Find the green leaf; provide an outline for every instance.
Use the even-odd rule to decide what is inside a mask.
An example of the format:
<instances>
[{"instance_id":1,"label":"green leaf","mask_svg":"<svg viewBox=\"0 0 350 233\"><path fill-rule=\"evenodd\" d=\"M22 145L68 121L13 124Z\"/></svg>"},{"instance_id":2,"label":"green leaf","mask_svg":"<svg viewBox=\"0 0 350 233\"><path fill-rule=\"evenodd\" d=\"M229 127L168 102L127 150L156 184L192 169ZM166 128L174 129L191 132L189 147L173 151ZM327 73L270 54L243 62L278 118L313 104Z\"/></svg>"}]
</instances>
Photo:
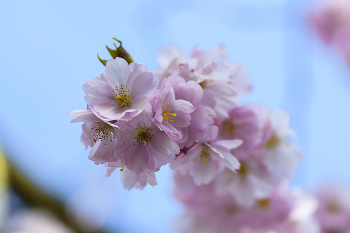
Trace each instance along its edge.
<instances>
[{"instance_id":1,"label":"green leaf","mask_svg":"<svg viewBox=\"0 0 350 233\"><path fill-rule=\"evenodd\" d=\"M99 55L98 57L98 53L97 56L100 62L105 66L106 66L107 60L104 60L100 59Z\"/></svg>"}]
</instances>

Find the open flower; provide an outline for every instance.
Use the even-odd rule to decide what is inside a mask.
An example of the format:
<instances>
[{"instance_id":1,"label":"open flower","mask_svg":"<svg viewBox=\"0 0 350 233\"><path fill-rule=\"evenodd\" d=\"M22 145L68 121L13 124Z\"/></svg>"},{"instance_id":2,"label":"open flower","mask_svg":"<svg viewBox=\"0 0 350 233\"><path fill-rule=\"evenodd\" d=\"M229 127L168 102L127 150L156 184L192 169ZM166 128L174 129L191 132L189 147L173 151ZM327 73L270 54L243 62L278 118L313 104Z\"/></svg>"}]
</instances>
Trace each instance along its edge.
<instances>
[{"instance_id":1,"label":"open flower","mask_svg":"<svg viewBox=\"0 0 350 233\"><path fill-rule=\"evenodd\" d=\"M175 155L180 152L178 145L155 125L149 116L145 114L140 114L131 121L126 124L123 128L123 132L120 137L116 160L121 159L122 164L132 171L139 174L148 171L157 171L161 166L173 161L175 159Z\"/></svg>"},{"instance_id":2,"label":"open flower","mask_svg":"<svg viewBox=\"0 0 350 233\"><path fill-rule=\"evenodd\" d=\"M264 149L264 146L262 146L263 135L263 131L265 124L266 119L263 116L263 109L257 105L251 104L247 104L231 109L227 111L229 118L226 119L218 123L219 131L218 139L240 139L244 141L241 146L231 151L238 159L245 159L254 154Z\"/></svg>"},{"instance_id":3,"label":"open flower","mask_svg":"<svg viewBox=\"0 0 350 233\"><path fill-rule=\"evenodd\" d=\"M183 135L182 128L190 126L191 117L190 115L195 109L191 103L185 100L181 99L175 99L175 94L170 82L166 79L164 79L161 86L160 92L155 98L152 104L152 110L154 118L155 123L171 138L176 141L182 139Z\"/></svg>"},{"instance_id":4,"label":"open flower","mask_svg":"<svg viewBox=\"0 0 350 233\"><path fill-rule=\"evenodd\" d=\"M233 171L239 168L239 163L237 159L230 153L230 150L239 146L242 142L242 140L223 140L215 141L218 132L218 128L216 126L212 125L205 136L185 153L179 155L176 159L171 165L173 169L179 169L184 174L189 173L193 178L196 185L207 184L213 180L217 174L221 172L225 167Z\"/></svg>"},{"instance_id":5,"label":"open flower","mask_svg":"<svg viewBox=\"0 0 350 233\"><path fill-rule=\"evenodd\" d=\"M149 103L149 96L154 93L158 85L158 79L155 78L152 72L148 71L146 67L135 63L128 64L123 58L118 58L107 61L106 70L101 76L91 80L86 80L86 84L83 87L84 91L86 94L85 99L93 112L101 118L105 119L107 121L121 120L126 121L130 120L142 112Z\"/></svg>"},{"instance_id":6,"label":"open flower","mask_svg":"<svg viewBox=\"0 0 350 233\"><path fill-rule=\"evenodd\" d=\"M144 172L139 174L132 171L128 169L122 164L120 160L119 160L115 162L109 162L106 164L107 168L107 172L105 176L108 177L118 168L120 168L121 174L121 181L123 185L124 189L128 189L129 190L135 187L137 189L141 189L141 190L148 184L152 185L153 186L157 185L155 174L154 172Z\"/></svg>"},{"instance_id":7,"label":"open flower","mask_svg":"<svg viewBox=\"0 0 350 233\"><path fill-rule=\"evenodd\" d=\"M238 64L229 63L227 60L227 53L224 46L214 47L208 54L198 47L195 48L190 56L186 56L185 52L182 49L174 46L163 48L159 55L160 70L155 71L156 76L161 80L170 75L179 76L183 77L187 81L192 80L200 84L204 91L205 92L210 92L210 94L215 96L216 105L213 107L216 113L216 117L222 119L228 117L226 110L237 106L240 102L240 97L248 94L251 89L251 84L248 78L249 73L243 67Z\"/></svg>"},{"instance_id":8,"label":"open flower","mask_svg":"<svg viewBox=\"0 0 350 233\"><path fill-rule=\"evenodd\" d=\"M243 206L248 207L252 206L256 201L256 200L267 197L273 190L277 182L268 172L265 166L262 165L257 157L250 157L246 160L240 161L240 168L235 172L228 169L224 169L224 171L217 175L215 185L216 192L220 195L224 194L228 194L237 201L237 203Z\"/></svg>"},{"instance_id":9,"label":"open flower","mask_svg":"<svg viewBox=\"0 0 350 233\"><path fill-rule=\"evenodd\" d=\"M271 125L269 127L265 127L265 150L266 162L269 170L274 176L286 179L290 179L294 172L296 165L300 162L302 158L302 154L300 150L295 146L289 143L288 138L289 135L295 135L291 128L289 126L289 115L283 110L278 109L268 114L268 120L267 125Z\"/></svg>"},{"instance_id":10,"label":"open flower","mask_svg":"<svg viewBox=\"0 0 350 233\"><path fill-rule=\"evenodd\" d=\"M350 191L344 187L339 186L335 185L321 186L315 193L316 199L318 200L319 204L315 214L315 216L320 225L322 232L350 232Z\"/></svg>"},{"instance_id":11,"label":"open flower","mask_svg":"<svg viewBox=\"0 0 350 233\"><path fill-rule=\"evenodd\" d=\"M189 127L182 128L183 138L177 142L181 148L187 147L188 148L192 146L196 141L201 139L207 132L210 125L214 123L215 112L213 109L216 103L215 99L213 94L209 92L203 93L203 90L199 84L194 81L190 81L186 82L185 79L179 76L170 76L165 79L170 82L174 91L175 99L179 100L183 100L187 101L191 103L195 109L194 111L190 113L191 121Z\"/></svg>"},{"instance_id":12,"label":"open flower","mask_svg":"<svg viewBox=\"0 0 350 233\"><path fill-rule=\"evenodd\" d=\"M81 135L81 142L86 148L91 147L91 150L89 154L89 159L93 160L95 164L103 164L109 161L116 152L117 136L117 126L107 122L103 121L99 118L90 110L79 110L68 113L77 116L70 122L78 122L82 121L85 122L82 126L83 131Z\"/></svg>"}]
</instances>

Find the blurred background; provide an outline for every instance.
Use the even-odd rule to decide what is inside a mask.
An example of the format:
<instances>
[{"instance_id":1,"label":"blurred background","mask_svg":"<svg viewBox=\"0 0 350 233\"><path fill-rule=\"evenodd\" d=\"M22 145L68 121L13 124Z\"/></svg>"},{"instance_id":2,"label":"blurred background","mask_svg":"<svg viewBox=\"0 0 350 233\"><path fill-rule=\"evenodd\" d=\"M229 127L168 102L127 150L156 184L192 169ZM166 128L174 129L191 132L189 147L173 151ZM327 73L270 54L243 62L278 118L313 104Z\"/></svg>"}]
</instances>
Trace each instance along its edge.
<instances>
[{"instance_id":1,"label":"blurred background","mask_svg":"<svg viewBox=\"0 0 350 233\"><path fill-rule=\"evenodd\" d=\"M101 74L105 68L98 60L96 54L105 59L110 57L104 46L114 47L112 37L119 39L136 62L145 65L153 71L157 68L156 54L163 45L178 44L189 52L197 45L208 51L213 46L223 44L227 47L230 62L241 63L249 71L253 86L253 93L243 101L266 105L270 109L282 108L290 113L292 127L298 135L297 143L304 153L304 159L291 183L310 191L320 184L334 182L349 185L350 173L348 168L350 147L350 107L350 73L340 57L324 46L316 37L305 22L306 12L321 1L290 0L172 1L153 0L115 1L63 1L1 1L0 13L0 144L5 158L43 193L59 201L77 220L85 231L102 228L104 232L150 232L157 233L172 232L171 222L182 213L183 208L172 196L172 172L167 165L157 173L158 186L147 186L143 191L137 190L126 191L122 188L118 171L109 178L105 178L105 166L95 166L87 157L88 153L80 143L81 124L71 124L68 112L86 107L82 86L86 79L92 79ZM12 191L1 199L2 218L1 227L11 229L9 216L19 218L27 204L18 193ZM38 216L48 214L38 212Z\"/></svg>"}]
</instances>

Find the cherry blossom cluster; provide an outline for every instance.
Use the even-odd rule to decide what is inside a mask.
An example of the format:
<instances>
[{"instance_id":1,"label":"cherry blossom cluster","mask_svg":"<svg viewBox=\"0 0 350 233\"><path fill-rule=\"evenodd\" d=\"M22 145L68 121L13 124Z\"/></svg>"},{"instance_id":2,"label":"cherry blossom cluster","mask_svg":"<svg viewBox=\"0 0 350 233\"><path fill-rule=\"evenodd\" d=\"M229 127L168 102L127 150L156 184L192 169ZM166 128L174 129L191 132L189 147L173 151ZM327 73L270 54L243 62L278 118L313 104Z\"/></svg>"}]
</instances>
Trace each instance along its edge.
<instances>
[{"instance_id":1,"label":"cherry blossom cluster","mask_svg":"<svg viewBox=\"0 0 350 233\"><path fill-rule=\"evenodd\" d=\"M294 132L289 126L289 115L281 109L270 111L262 106L250 103L241 104L241 98L249 94L252 88L248 71L240 65L227 61L227 52L224 46L215 47L207 53L197 46L189 56L182 48L173 45L162 49L158 55L159 69L152 72L142 65L135 63L121 46L115 51L109 49L113 58L107 61L99 59L106 67L105 71L94 79L87 80L83 87L87 104L86 110L77 110L69 113L76 116L71 122L83 122L81 140L86 149L90 147L89 159L96 164L104 164L107 168L107 178L117 169L121 171L121 180L125 189L143 189L147 184L156 185L156 174L162 166L169 164L175 173L174 195L186 208L186 213L175 221L174 227L177 233L215 232L254 233L309 233L350 232L350 212L349 191L338 188L325 187L313 195L307 195L298 190L289 188L288 183L302 157L300 150L291 142Z\"/></svg>"},{"instance_id":2,"label":"cherry blossom cluster","mask_svg":"<svg viewBox=\"0 0 350 233\"><path fill-rule=\"evenodd\" d=\"M350 66L350 2L347 0L329 0L329 1L317 8L310 12L308 16L309 22L320 38L324 43L328 45L344 58L345 62Z\"/></svg>"},{"instance_id":3,"label":"cherry blossom cluster","mask_svg":"<svg viewBox=\"0 0 350 233\"><path fill-rule=\"evenodd\" d=\"M216 114L205 135L191 146L187 144L170 165L175 171L175 183L174 194L176 198L186 206L186 214L177 220L174 227L177 232L266 232L273 230L278 232L282 229L287 229L291 232L308 225L309 221L313 222L314 204L306 209L307 214L300 221L301 226L295 223L298 219L293 212L304 211L304 207L297 204L306 198L303 194L297 195L288 190L286 183L292 176L296 166L301 160L301 151L289 141L289 137L295 135L289 126L289 117L287 113L279 109L271 112L261 106L253 104L241 104L233 99L228 100L226 93L234 93L235 89L229 90L228 84L232 84L237 90L238 97L248 94L251 88L246 72L240 65L227 63L225 47L216 47L206 54L196 47L190 56L186 56L185 52L176 47L164 48L159 57L162 69L156 72L162 79L174 75L181 76L183 80L197 81L204 91L215 97L217 104L212 107ZM216 89L216 80L230 73L231 81ZM212 78L203 82L203 72L211 67L218 69L210 72ZM237 72L229 72L224 68L236 66Z\"/></svg>"},{"instance_id":4,"label":"cherry blossom cluster","mask_svg":"<svg viewBox=\"0 0 350 233\"><path fill-rule=\"evenodd\" d=\"M174 222L173 226L176 232L187 233L212 233L217 232L226 233L314 233L319 232L319 227L314 215L317 206L317 202L312 196L303 194L300 190L289 190L285 182L275 187L271 193L264 197L258 199L252 204L247 206L240 203L228 193L217 193L217 182L221 182L219 176L215 180L206 185L196 186L189 175L182 175L181 172L176 172L175 177L176 187L175 195L179 201L186 205L186 212Z\"/></svg>"},{"instance_id":5,"label":"cherry blossom cluster","mask_svg":"<svg viewBox=\"0 0 350 233\"><path fill-rule=\"evenodd\" d=\"M121 177L124 188L144 188L147 184L156 185L155 173L164 165L171 163L174 169L188 170L193 176L197 184L210 182L215 176L226 169L234 171L240 167L239 160L230 152L243 143L243 138L227 138L220 136L220 122L230 118L227 109L232 109L240 103L240 97L250 93L251 86L248 76L248 72L238 64L229 63L226 59L226 51L224 47L216 47L208 53L203 52L200 48L196 48L188 58L182 49L173 46L162 50L159 56L161 69L154 72L149 71L145 66L133 62L129 64L125 59L117 57L105 62L106 70L101 75L94 79L87 80L83 87L87 104L87 110L77 110L69 113L76 116L71 122L84 122L81 142L86 148L91 147L89 158L96 164L104 164L107 168L107 177L118 168L122 172Z\"/></svg>"}]
</instances>

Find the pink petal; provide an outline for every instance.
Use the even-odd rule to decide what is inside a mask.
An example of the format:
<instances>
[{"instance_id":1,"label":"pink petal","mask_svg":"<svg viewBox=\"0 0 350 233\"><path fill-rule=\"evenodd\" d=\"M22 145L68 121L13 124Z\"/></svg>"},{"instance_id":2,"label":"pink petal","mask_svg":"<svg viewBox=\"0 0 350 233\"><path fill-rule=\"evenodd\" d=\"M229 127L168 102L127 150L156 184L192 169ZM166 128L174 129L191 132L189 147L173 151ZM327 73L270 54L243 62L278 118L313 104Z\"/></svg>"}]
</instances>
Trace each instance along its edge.
<instances>
[{"instance_id":1,"label":"pink petal","mask_svg":"<svg viewBox=\"0 0 350 233\"><path fill-rule=\"evenodd\" d=\"M119 58L117 57L116 59L112 59L107 61L106 68L106 76L105 78L108 83L111 87L116 87L120 88L120 85L125 85L129 76L131 72L128 63L123 58Z\"/></svg>"},{"instance_id":2,"label":"pink petal","mask_svg":"<svg viewBox=\"0 0 350 233\"><path fill-rule=\"evenodd\" d=\"M127 150L125 152L125 163L127 167L127 168L139 174L143 172L144 172L145 168L146 168L149 157L148 153L145 147L141 142L135 141L135 145L131 144Z\"/></svg>"},{"instance_id":3,"label":"pink petal","mask_svg":"<svg viewBox=\"0 0 350 233\"><path fill-rule=\"evenodd\" d=\"M130 92L131 97L136 99L142 96L148 96L154 93L158 86L158 79L155 78L152 72L145 72L136 77L131 87Z\"/></svg>"}]
</instances>

